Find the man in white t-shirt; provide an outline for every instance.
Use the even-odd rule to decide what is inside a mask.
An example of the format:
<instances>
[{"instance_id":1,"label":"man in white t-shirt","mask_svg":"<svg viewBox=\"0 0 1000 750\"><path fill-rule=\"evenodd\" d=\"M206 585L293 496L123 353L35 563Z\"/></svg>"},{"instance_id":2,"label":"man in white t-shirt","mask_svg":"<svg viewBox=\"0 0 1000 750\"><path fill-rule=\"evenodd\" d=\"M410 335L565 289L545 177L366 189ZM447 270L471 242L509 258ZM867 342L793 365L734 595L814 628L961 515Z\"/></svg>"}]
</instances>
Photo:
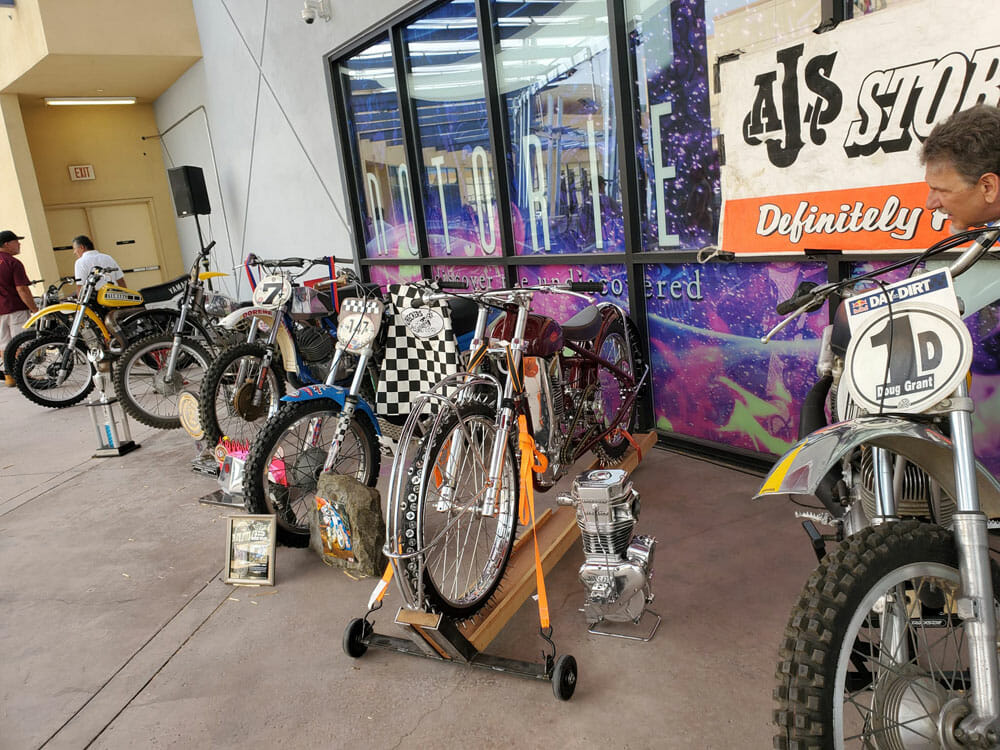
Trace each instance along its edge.
<instances>
[{"instance_id":1,"label":"man in white t-shirt","mask_svg":"<svg viewBox=\"0 0 1000 750\"><path fill-rule=\"evenodd\" d=\"M96 250L90 238L85 235L81 235L73 239L73 251L77 258L74 269L74 274L80 293L91 270L95 267L105 269L101 279L97 286L98 289L106 283L113 283L120 286L125 286L123 273L119 265L111 256Z\"/></svg>"}]
</instances>

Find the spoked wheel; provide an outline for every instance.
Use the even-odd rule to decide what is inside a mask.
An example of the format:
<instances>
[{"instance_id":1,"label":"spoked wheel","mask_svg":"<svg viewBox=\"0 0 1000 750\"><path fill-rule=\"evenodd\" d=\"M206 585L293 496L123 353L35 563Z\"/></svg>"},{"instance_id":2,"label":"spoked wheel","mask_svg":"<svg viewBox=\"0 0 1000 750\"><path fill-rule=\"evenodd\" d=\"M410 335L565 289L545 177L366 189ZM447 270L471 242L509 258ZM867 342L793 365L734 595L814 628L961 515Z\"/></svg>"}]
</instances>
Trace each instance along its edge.
<instances>
[{"instance_id":1,"label":"spoked wheel","mask_svg":"<svg viewBox=\"0 0 1000 750\"><path fill-rule=\"evenodd\" d=\"M115 389L125 411L139 422L160 429L175 429L181 426L178 410L178 401L182 392L186 390L198 392L211 358L201 345L186 339L182 341L172 376L167 377L167 367L173 343L173 333L150 335L131 345L122 355L115 370Z\"/></svg>"},{"instance_id":2,"label":"spoked wheel","mask_svg":"<svg viewBox=\"0 0 1000 750\"><path fill-rule=\"evenodd\" d=\"M223 436L236 441L251 443L270 416L277 412L281 397L284 393L284 379L277 356L272 359L262 390L258 395L256 386L265 351L263 346L250 343L237 346L225 351L212 363L205 375L199 396L199 414L206 441L213 446Z\"/></svg>"},{"instance_id":3,"label":"spoked wheel","mask_svg":"<svg viewBox=\"0 0 1000 750\"><path fill-rule=\"evenodd\" d=\"M289 546L302 547L309 543L309 511L316 508L315 498L318 480L336 429L341 410L340 405L330 399L314 399L307 401L283 403L252 444L245 468L243 483L244 497L249 513L276 514L279 541ZM351 476L369 486L374 486L378 478L381 458L374 429L366 417L355 415L349 425L331 472Z\"/></svg>"},{"instance_id":4,"label":"spoked wheel","mask_svg":"<svg viewBox=\"0 0 1000 750\"><path fill-rule=\"evenodd\" d=\"M780 748L951 748L955 740L941 741L941 724L947 739L963 712L958 711L971 688L966 641L955 606L962 593L953 533L934 525L906 520L867 528L843 542L833 554L827 556L809 579L786 628L778 664L775 721L781 728L774 745ZM1000 597L1000 570L992 563L995 608Z\"/></svg>"},{"instance_id":5,"label":"spoked wheel","mask_svg":"<svg viewBox=\"0 0 1000 750\"><path fill-rule=\"evenodd\" d=\"M433 608L454 618L465 618L474 615L492 596L504 572L513 544L517 526L518 479L513 448L507 435L498 435L494 423L495 413L481 404L471 403L460 407L461 421L453 414L444 418L437 431L425 435L418 447L409 480L410 488L400 500L404 527L403 549L408 553L423 549L423 582L426 599ZM508 441L495 501L487 508L487 483L491 451L496 440ZM407 559L405 570L415 591L419 572L418 559Z\"/></svg>"},{"instance_id":6,"label":"spoked wheel","mask_svg":"<svg viewBox=\"0 0 1000 750\"><path fill-rule=\"evenodd\" d=\"M94 369L87 356L88 349L85 343L79 339L71 349L67 337L56 334L44 334L23 345L15 361L13 374L17 387L25 397L35 403L46 407L59 408L70 406L79 402L89 394L94 387L93 379Z\"/></svg>"},{"instance_id":7,"label":"spoked wheel","mask_svg":"<svg viewBox=\"0 0 1000 750\"><path fill-rule=\"evenodd\" d=\"M596 344L597 354L634 378L641 377L645 368L638 338L638 332L631 320L626 319L628 330L620 317L615 317L607 326ZM596 403L600 412L597 416L602 430L610 425L626 399L626 385L609 369L602 367L598 371L598 390ZM625 436L619 433L613 433L596 445L595 451L606 464L621 460L630 445ZM631 433L636 426L640 394L638 392L632 405L616 425Z\"/></svg>"}]
</instances>

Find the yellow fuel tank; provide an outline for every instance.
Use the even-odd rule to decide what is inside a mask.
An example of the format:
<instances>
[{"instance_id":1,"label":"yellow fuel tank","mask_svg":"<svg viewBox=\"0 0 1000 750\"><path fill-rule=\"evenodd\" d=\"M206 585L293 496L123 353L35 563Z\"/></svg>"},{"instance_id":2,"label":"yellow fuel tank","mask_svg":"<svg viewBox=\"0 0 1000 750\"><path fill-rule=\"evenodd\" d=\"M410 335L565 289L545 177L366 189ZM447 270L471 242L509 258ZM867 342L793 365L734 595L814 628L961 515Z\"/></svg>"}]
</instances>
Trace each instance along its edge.
<instances>
[{"instance_id":1,"label":"yellow fuel tank","mask_svg":"<svg viewBox=\"0 0 1000 750\"><path fill-rule=\"evenodd\" d=\"M143 304L143 297L141 293L127 288L115 285L109 283L102 286L98 292L97 299L98 303L106 307L124 307L135 306Z\"/></svg>"}]
</instances>

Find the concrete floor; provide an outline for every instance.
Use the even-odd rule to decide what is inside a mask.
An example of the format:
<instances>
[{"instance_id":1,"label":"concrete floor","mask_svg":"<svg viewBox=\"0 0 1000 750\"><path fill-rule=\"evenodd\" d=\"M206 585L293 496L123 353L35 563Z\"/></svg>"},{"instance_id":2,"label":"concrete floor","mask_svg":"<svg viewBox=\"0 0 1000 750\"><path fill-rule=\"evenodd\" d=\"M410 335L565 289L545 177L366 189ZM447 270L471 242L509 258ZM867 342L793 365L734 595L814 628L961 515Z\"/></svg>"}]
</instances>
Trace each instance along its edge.
<instances>
[{"instance_id":1,"label":"concrete floor","mask_svg":"<svg viewBox=\"0 0 1000 750\"><path fill-rule=\"evenodd\" d=\"M359 661L344 656L340 641L347 621L362 614L375 580L358 581L325 566L307 550L278 548L274 588L234 588L221 582L227 509L197 502L215 488L215 481L189 470L194 444L182 431L162 432L132 425L141 449L122 458L91 459L96 440L86 407L55 411L33 406L14 389L0 388L2 423L0 481L0 748L263 747L283 741L286 747L441 747L770 748L772 693L777 644L794 598L815 562L804 534L784 501L751 502L759 478L656 449L632 475L643 502L637 532L657 536L654 607L664 619L652 643L589 636L580 610L584 590L575 576L584 556L576 544L547 578L556 646L577 658L580 682L571 702L556 701L548 683L370 649ZM529 599L489 649L503 656L533 660L540 655L536 610ZM391 593L375 621L377 630L391 634L399 594ZM542 509L554 501L554 492L537 498Z\"/></svg>"}]
</instances>

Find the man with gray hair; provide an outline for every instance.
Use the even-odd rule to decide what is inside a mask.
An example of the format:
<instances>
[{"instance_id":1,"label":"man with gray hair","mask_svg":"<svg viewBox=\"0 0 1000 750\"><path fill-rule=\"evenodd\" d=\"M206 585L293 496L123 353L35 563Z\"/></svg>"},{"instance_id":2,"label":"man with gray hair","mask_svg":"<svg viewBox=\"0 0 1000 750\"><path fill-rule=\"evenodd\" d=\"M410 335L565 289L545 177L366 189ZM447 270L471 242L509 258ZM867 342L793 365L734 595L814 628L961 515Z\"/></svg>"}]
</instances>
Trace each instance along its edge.
<instances>
[{"instance_id":1,"label":"man with gray hair","mask_svg":"<svg viewBox=\"0 0 1000 750\"><path fill-rule=\"evenodd\" d=\"M986 105L978 105L951 115L947 120L936 125L923 143L920 158L925 167L925 178L930 190L926 203L927 210L937 210L949 216L952 233L1000 220L1000 108Z\"/></svg>"}]
</instances>

